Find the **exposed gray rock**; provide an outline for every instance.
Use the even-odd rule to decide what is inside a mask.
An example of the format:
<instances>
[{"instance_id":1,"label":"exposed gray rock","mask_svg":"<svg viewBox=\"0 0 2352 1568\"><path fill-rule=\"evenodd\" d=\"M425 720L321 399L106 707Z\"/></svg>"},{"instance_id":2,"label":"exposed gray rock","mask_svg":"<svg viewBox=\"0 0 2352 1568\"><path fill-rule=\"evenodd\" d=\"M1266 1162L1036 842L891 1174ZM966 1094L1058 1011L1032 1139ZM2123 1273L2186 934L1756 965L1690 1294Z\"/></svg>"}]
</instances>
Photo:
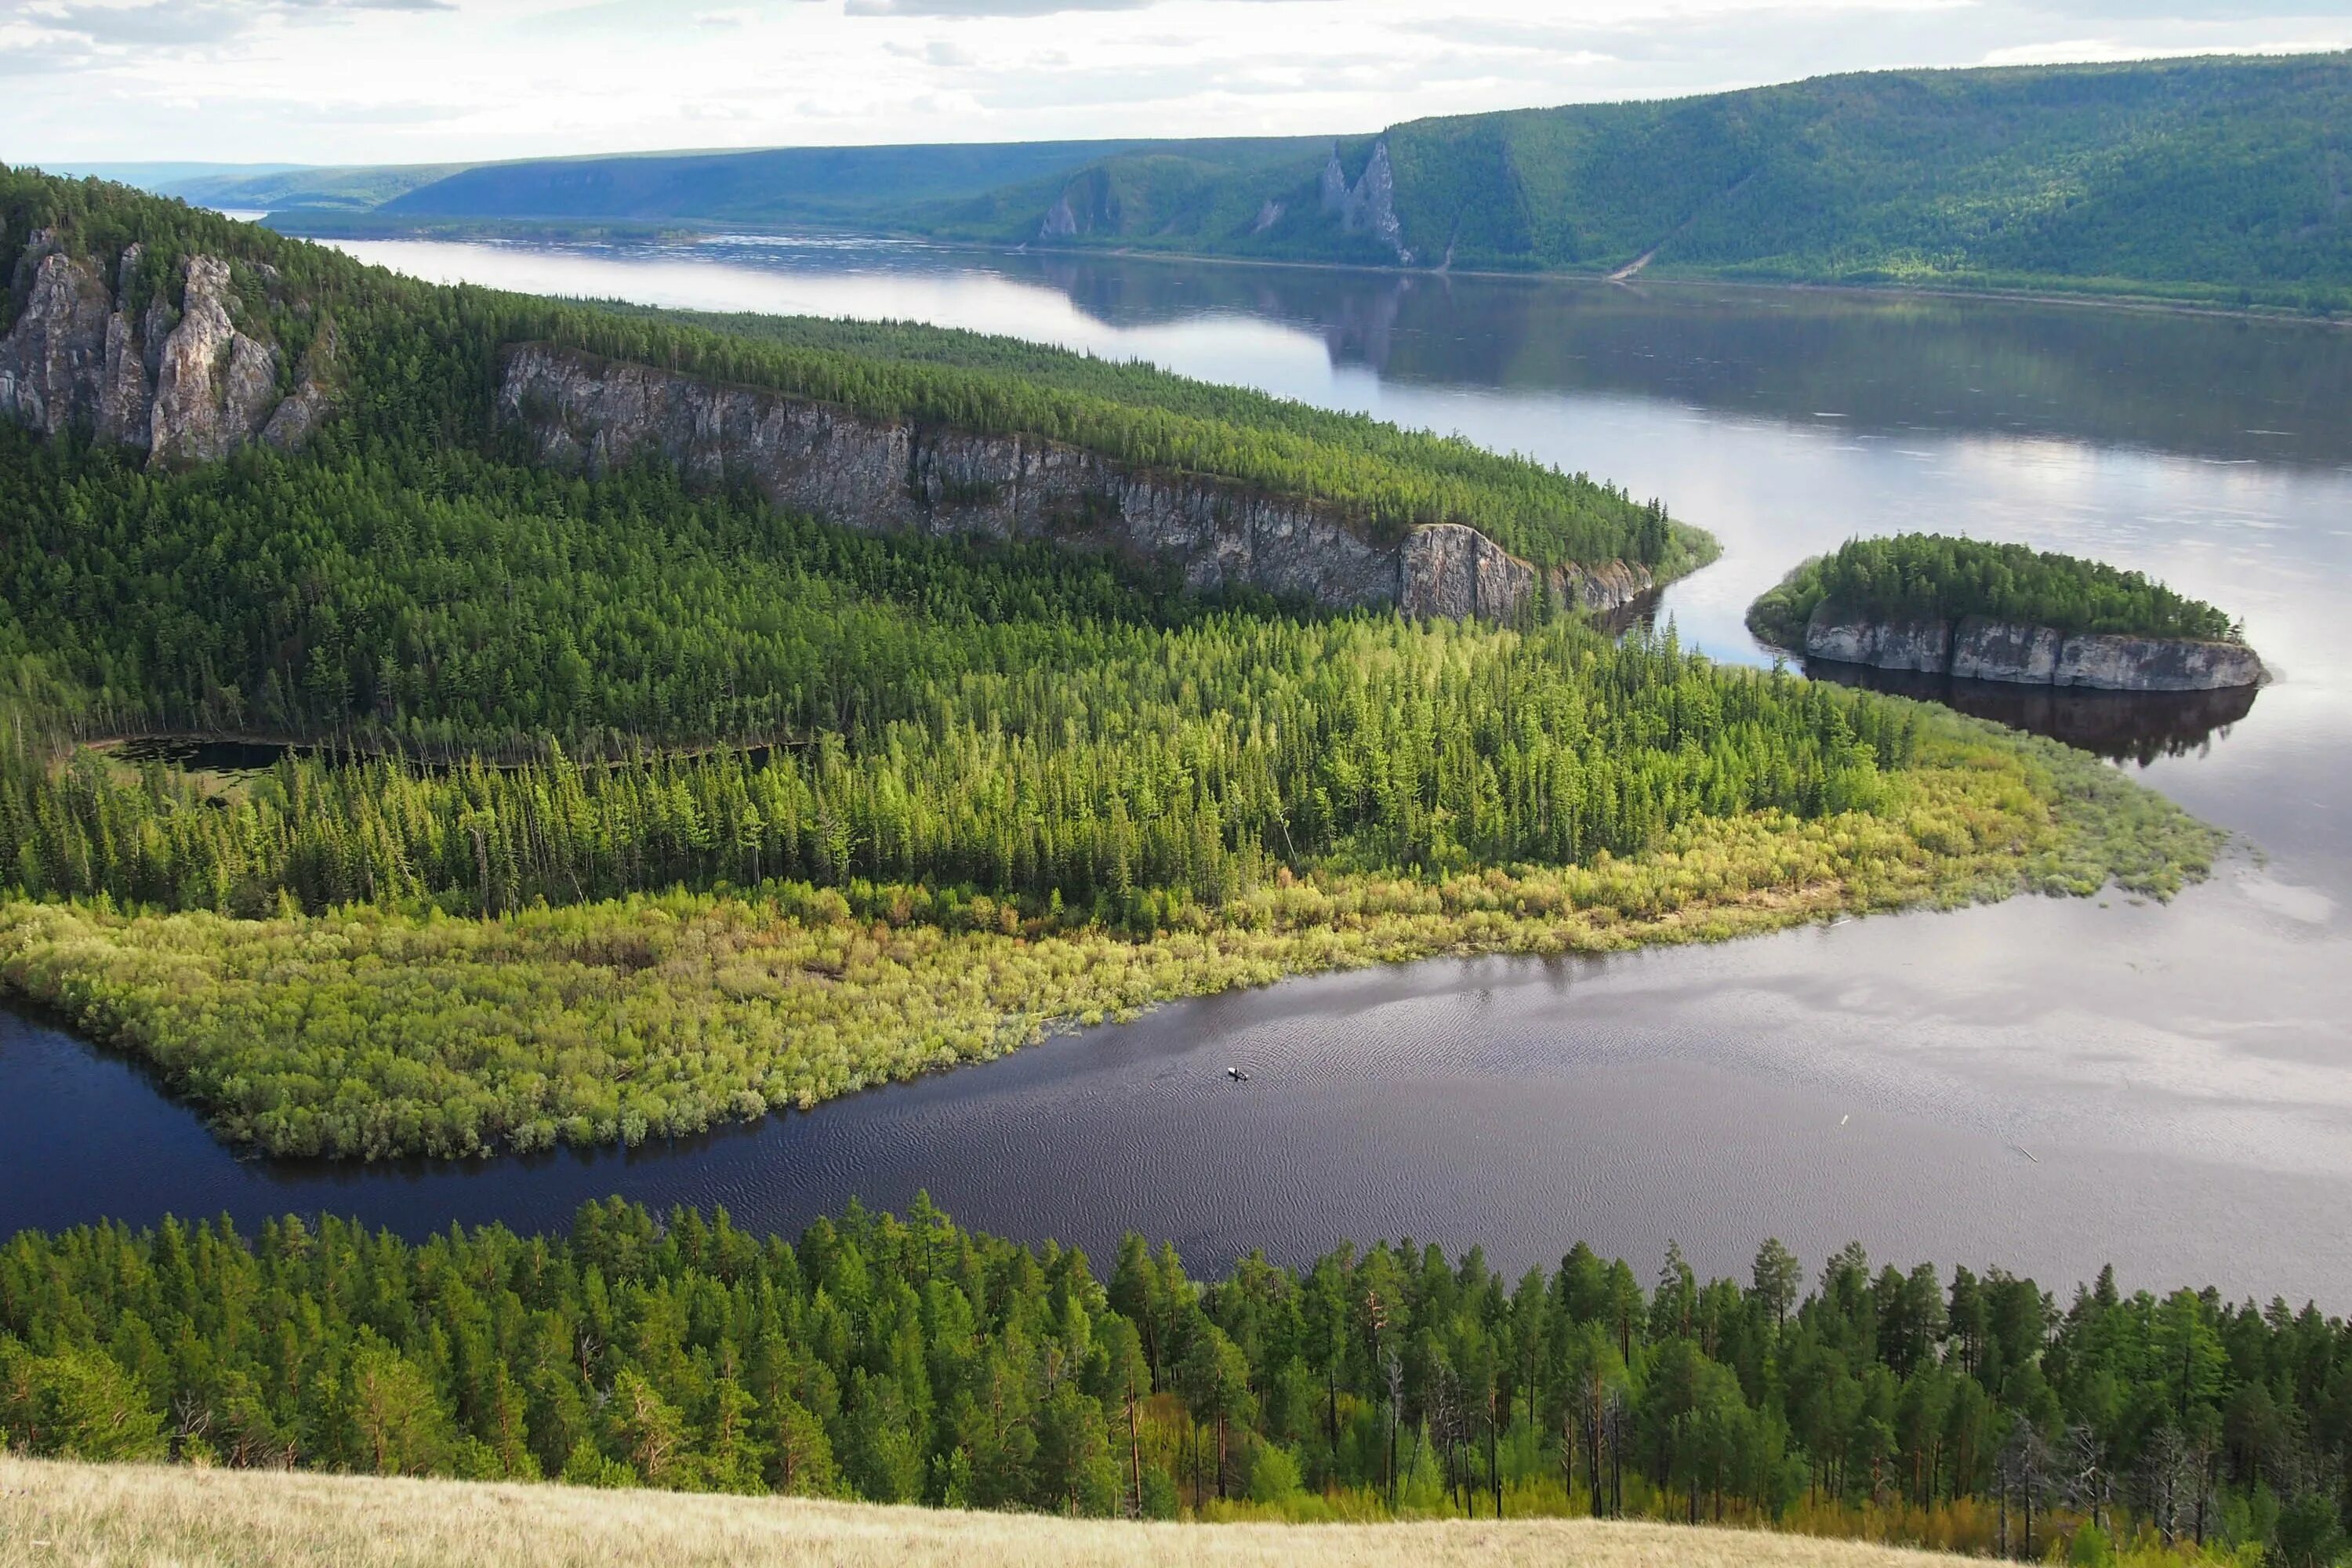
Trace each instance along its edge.
<instances>
[{"instance_id":1,"label":"exposed gray rock","mask_svg":"<svg viewBox=\"0 0 2352 1568\"><path fill-rule=\"evenodd\" d=\"M2053 628L1997 622L1978 615L1961 618L1956 628L1949 673L1961 678L2040 684L2052 683L2065 638Z\"/></svg>"},{"instance_id":2,"label":"exposed gray rock","mask_svg":"<svg viewBox=\"0 0 2352 1568\"><path fill-rule=\"evenodd\" d=\"M183 268L184 288L180 320L164 342L151 416L151 462L158 466L181 466L216 459L257 437L276 403L277 352L236 330L230 307L229 267L216 257L191 256Z\"/></svg>"},{"instance_id":3,"label":"exposed gray rock","mask_svg":"<svg viewBox=\"0 0 2352 1568\"><path fill-rule=\"evenodd\" d=\"M859 530L1045 540L1171 563L1194 590L1244 586L1336 607L1394 603L1410 614L1503 616L1539 591L1539 573L1467 526L1447 525L1410 531L1396 543L1371 540L1339 507L1199 475L1145 468L1076 447L1028 437L986 436L863 416L831 405L728 385L531 343L509 350L498 404L501 417L522 426L546 461L597 472L657 456L702 486L748 482L776 505ZM1600 609L1617 607L1652 585L1645 569L1617 564L1549 574L1559 601Z\"/></svg>"},{"instance_id":4,"label":"exposed gray rock","mask_svg":"<svg viewBox=\"0 0 2352 1568\"><path fill-rule=\"evenodd\" d=\"M144 343L124 310L110 312L106 327L104 375L94 423L94 435L100 440L144 448L150 445L152 391Z\"/></svg>"},{"instance_id":5,"label":"exposed gray rock","mask_svg":"<svg viewBox=\"0 0 2352 1568\"><path fill-rule=\"evenodd\" d=\"M2252 650L2241 645L2187 639L2157 639L2086 633L2067 637L2053 675L2053 684L2115 690L2183 691L2228 689L2258 685L2266 678L2263 667Z\"/></svg>"},{"instance_id":6,"label":"exposed gray rock","mask_svg":"<svg viewBox=\"0 0 2352 1568\"><path fill-rule=\"evenodd\" d=\"M1376 142L1363 174L1349 186L1336 145L1320 178L1320 204L1326 212L1339 218L1344 232L1368 232L1395 254L1400 265L1411 266L1413 253L1403 245L1401 223L1395 211L1393 170L1385 139Z\"/></svg>"},{"instance_id":7,"label":"exposed gray rock","mask_svg":"<svg viewBox=\"0 0 2352 1568\"><path fill-rule=\"evenodd\" d=\"M0 339L0 412L51 437L70 427L89 428L96 423L107 371L107 325L112 300L97 270L56 249L46 232L36 236L19 265L34 268L25 305L5 339Z\"/></svg>"},{"instance_id":8,"label":"exposed gray rock","mask_svg":"<svg viewBox=\"0 0 2352 1568\"><path fill-rule=\"evenodd\" d=\"M1320 176L1319 198L1322 210L1329 216L1344 217L1347 211L1349 187L1341 161L1338 145L1336 142Z\"/></svg>"},{"instance_id":9,"label":"exposed gray rock","mask_svg":"<svg viewBox=\"0 0 2352 1568\"><path fill-rule=\"evenodd\" d=\"M1076 213L1066 190L1048 211L1041 224L1040 237L1049 238L1075 237L1079 231Z\"/></svg>"},{"instance_id":10,"label":"exposed gray rock","mask_svg":"<svg viewBox=\"0 0 2352 1568\"><path fill-rule=\"evenodd\" d=\"M2258 656L2242 645L2186 639L2133 637L2101 634L2066 635L2053 628L1969 616L1951 628L1939 622L1891 623L1872 620L1826 600L1815 607L1805 629L1804 651L1812 658L1891 669L2019 684L2128 691L2199 691L2255 686L2266 677Z\"/></svg>"},{"instance_id":11,"label":"exposed gray rock","mask_svg":"<svg viewBox=\"0 0 2352 1568\"><path fill-rule=\"evenodd\" d=\"M1866 618L1828 600L1817 605L1805 628L1805 652L1814 657L1887 669L1942 673L1950 668L1952 637L1950 624L1938 620L1882 622Z\"/></svg>"},{"instance_id":12,"label":"exposed gray rock","mask_svg":"<svg viewBox=\"0 0 2352 1568\"><path fill-rule=\"evenodd\" d=\"M260 433L262 442L283 451L299 448L334 408L333 387L339 341L331 321L324 319L298 368L298 384L294 392L279 402Z\"/></svg>"},{"instance_id":13,"label":"exposed gray rock","mask_svg":"<svg viewBox=\"0 0 2352 1568\"><path fill-rule=\"evenodd\" d=\"M47 231L36 236L17 265L26 303L0 343L0 414L51 437L75 427L100 440L149 450L151 466L175 466L213 459L265 435L283 446L299 445L332 407L329 382L321 366L306 363L302 385L282 401L278 393L278 351L236 328L227 264L213 257L194 256L183 266L182 310L158 295L138 321L123 305L144 256L141 246L127 247L111 268L112 288L100 267L63 252Z\"/></svg>"}]
</instances>

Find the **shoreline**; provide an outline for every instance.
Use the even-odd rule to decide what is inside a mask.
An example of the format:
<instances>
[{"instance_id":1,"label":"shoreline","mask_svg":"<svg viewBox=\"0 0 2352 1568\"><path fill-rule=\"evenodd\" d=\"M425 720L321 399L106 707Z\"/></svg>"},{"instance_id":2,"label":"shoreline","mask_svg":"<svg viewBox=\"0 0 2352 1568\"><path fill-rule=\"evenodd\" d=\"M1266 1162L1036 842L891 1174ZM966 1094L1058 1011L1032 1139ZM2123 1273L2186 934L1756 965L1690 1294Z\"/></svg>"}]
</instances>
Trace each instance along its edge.
<instances>
[{"instance_id":1,"label":"shoreline","mask_svg":"<svg viewBox=\"0 0 2352 1568\"><path fill-rule=\"evenodd\" d=\"M1160 1005L1308 975L1451 955L1596 953L1727 940L1854 915L2118 889L2159 900L2208 877L2227 836L2064 745L1938 710L1937 751L1900 780L1885 810L1801 820L1769 812L1695 821L1637 858L1414 878L1329 873L1272 882L1142 939L1098 926L1002 920L970 929L861 917L833 889L796 884L654 893L479 918L364 904L256 919L16 900L0 905L0 992L74 1020L73 1037L142 1060L236 1152L362 1164L411 1156L473 1161L566 1148L607 1150L709 1131L998 1057L1080 1026L1131 1019ZM680 1016L698 1019L692 1061L645 1043ZM334 1026L320 1037L285 1023L289 993ZM487 1030L512 1043L498 1061L481 1061L470 1043ZM370 1045L395 1036L406 1043L394 1059ZM352 1089L373 1111L349 1122Z\"/></svg>"},{"instance_id":2,"label":"shoreline","mask_svg":"<svg viewBox=\"0 0 2352 1568\"><path fill-rule=\"evenodd\" d=\"M1969 287L1953 283L1850 282L1727 277L1645 267L1636 273L1463 268L1408 268L1356 262L1226 256L1191 251L1018 244L940 237L886 229L831 228L814 225L788 228L697 220L669 228L670 237L736 235L779 241L824 236L862 238L960 255L1119 260L1363 275L1409 280L1442 280L1459 278L1545 285L1575 284L1640 290L1655 286L1845 295L1873 299L1912 298L2022 303L2352 331L2352 314L2316 315L2287 306L2226 306L2184 297L2099 290L2077 292L2042 285ZM666 241L661 234L600 241L565 237L552 221L540 234L520 231L539 220L517 219L515 233L435 234L423 225L378 232L312 232L299 227L276 231L324 244L404 241L420 243L584 245ZM257 222L294 215L272 213Z\"/></svg>"}]
</instances>

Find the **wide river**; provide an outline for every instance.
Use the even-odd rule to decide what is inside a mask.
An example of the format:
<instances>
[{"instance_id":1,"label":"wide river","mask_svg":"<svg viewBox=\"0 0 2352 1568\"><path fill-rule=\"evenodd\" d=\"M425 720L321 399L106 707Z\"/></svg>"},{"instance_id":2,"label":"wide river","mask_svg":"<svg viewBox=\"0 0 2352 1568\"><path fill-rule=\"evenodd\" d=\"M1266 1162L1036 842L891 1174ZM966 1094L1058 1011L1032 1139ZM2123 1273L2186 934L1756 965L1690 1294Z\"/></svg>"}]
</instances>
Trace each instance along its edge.
<instances>
[{"instance_id":1,"label":"wide river","mask_svg":"<svg viewBox=\"0 0 2352 1568\"><path fill-rule=\"evenodd\" d=\"M1386 1235L1483 1246L1510 1269L1552 1261L1579 1237L1649 1272L1672 1237L1703 1271L1739 1272L1768 1234L1814 1259L1853 1237L1883 1260L2006 1265L2063 1290L2111 1260L2126 1285L2352 1300L2352 339L2331 328L2031 304L1670 286L1638 287L963 254L913 247L740 238L687 247L557 247L382 242L350 248L418 276L677 306L914 319L1022 335L1446 431L1611 479L1718 534L1723 560L1664 596L1682 637L1724 660L1766 660L1739 625L1744 604L1796 561L1853 534L1930 527L2074 552L2147 570L2233 610L2282 678L2251 706L2137 725L2100 711L2067 720L2145 782L2239 836L2215 878L2167 907L2115 895L1860 921L1721 946L1588 961L1433 962L1188 1003L981 1066L677 1146L472 1164L338 1167L236 1160L138 1070L39 1023L0 1015L0 1232L111 1216L334 1210L417 1235L459 1221L548 1226L595 1194L726 1205L740 1222L788 1231L851 1198L898 1206L921 1187L969 1225L1106 1251L1127 1227L1173 1238L1204 1272L1255 1247L1286 1260Z\"/></svg>"}]
</instances>

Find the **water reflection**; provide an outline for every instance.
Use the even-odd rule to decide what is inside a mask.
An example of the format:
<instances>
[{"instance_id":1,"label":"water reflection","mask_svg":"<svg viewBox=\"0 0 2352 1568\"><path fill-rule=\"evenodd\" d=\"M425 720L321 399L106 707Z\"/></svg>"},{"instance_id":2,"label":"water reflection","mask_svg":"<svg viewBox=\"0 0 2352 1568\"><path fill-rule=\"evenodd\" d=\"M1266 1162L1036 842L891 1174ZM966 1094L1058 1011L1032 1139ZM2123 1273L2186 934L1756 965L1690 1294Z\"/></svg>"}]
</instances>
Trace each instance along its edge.
<instances>
[{"instance_id":1,"label":"water reflection","mask_svg":"<svg viewBox=\"0 0 2352 1568\"><path fill-rule=\"evenodd\" d=\"M906 247L812 247L748 240L680 249L367 244L351 248L425 276L668 305L919 319L1059 342L1445 431L1608 477L1717 533L1724 559L1669 590L1654 614L1716 658L1769 662L1741 624L1746 605L1795 563L1853 534L1929 527L2112 560L2228 607L2290 679L2260 694L2260 716L2218 710L2112 723L2071 693L2063 722L2200 815L2251 840L2211 885L2167 908L2114 896L1885 920L1580 965L1501 960L1332 977L1204 1001L688 1147L527 1163L329 1172L235 1160L123 1063L0 1020L0 1227L173 1209L332 1207L420 1233L459 1220L559 1223L581 1197L616 1189L652 1202L725 1203L746 1223L787 1229L849 1195L901 1205L919 1184L974 1225L1104 1248L1128 1226L1177 1238L1203 1268L1256 1244L1290 1258L1398 1232L1484 1245L1510 1268L1553 1261L1574 1240L1651 1260L1672 1236L1704 1272L1739 1272L1768 1234L1814 1258L1854 1237L1883 1258L1997 1260L2063 1284L2115 1259L2129 1285L2198 1281L2352 1307L2352 1056L2342 1021L2343 975L2352 972L2352 334L2314 328L1984 301L1394 277L1099 258L979 258Z\"/></svg>"},{"instance_id":2,"label":"water reflection","mask_svg":"<svg viewBox=\"0 0 2352 1568\"><path fill-rule=\"evenodd\" d=\"M1816 658L1802 661L1808 678L1942 703L1965 713L2047 736L2115 762L2135 762L2145 768L2161 757L2180 757L2202 752L2252 711L2259 687L2187 692L2130 692L2000 682L1873 667Z\"/></svg>"}]
</instances>

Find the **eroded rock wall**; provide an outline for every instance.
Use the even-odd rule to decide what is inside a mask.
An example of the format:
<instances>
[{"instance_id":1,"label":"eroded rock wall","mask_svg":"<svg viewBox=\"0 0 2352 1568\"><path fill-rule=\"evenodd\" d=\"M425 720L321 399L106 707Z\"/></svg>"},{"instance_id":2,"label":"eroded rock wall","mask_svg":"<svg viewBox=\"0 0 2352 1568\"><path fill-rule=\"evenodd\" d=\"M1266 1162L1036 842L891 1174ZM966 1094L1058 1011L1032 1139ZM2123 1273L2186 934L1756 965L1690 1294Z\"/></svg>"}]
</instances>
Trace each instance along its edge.
<instances>
[{"instance_id":1,"label":"eroded rock wall","mask_svg":"<svg viewBox=\"0 0 2352 1568\"><path fill-rule=\"evenodd\" d=\"M1197 591L1244 586L1336 608L1391 603L1415 615L1504 617L1541 591L1545 575L1467 526L1415 528L1392 543L1367 537L1339 507L1198 475L1144 468L1097 453L1030 437L982 435L857 415L835 406L531 343L509 351L499 403L501 417L525 430L542 460L596 472L656 457L702 486L748 482L776 505L862 530L1050 541L1171 563ZM1653 585L1645 569L1617 563L1549 572L1549 589L1559 602L1606 610L1624 604Z\"/></svg>"},{"instance_id":2,"label":"eroded rock wall","mask_svg":"<svg viewBox=\"0 0 2352 1568\"><path fill-rule=\"evenodd\" d=\"M111 282L98 264L68 254L47 232L36 235L16 266L26 302L0 343L0 414L52 437L72 429L100 440L146 450L151 468L171 468L214 460L257 438L289 447L303 441L332 405L327 380L333 334L323 327L291 395L279 396L279 350L240 329L228 264L214 256L192 255L180 267L178 306L159 296L137 317L128 308L129 285L142 257L134 245L115 260Z\"/></svg>"},{"instance_id":3,"label":"eroded rock wall","mask_svg":"<svg viewBox=\"0 0 2352 1568\"><path fill-rule=\"evenodd\" d=\"M1809 657L1875 668L2021 684L2111 690L2174 692L2226 689L2258 685L2266 676L2255 652L2239 644L2174 638L2146 638L2106 634L2065 634L2056 629L1968 616L1955 624L1937 621L1895 622L1874 620L1828 600L1817 605L1806 626L1804 650Z\"/></svg>"}]
</instances>

